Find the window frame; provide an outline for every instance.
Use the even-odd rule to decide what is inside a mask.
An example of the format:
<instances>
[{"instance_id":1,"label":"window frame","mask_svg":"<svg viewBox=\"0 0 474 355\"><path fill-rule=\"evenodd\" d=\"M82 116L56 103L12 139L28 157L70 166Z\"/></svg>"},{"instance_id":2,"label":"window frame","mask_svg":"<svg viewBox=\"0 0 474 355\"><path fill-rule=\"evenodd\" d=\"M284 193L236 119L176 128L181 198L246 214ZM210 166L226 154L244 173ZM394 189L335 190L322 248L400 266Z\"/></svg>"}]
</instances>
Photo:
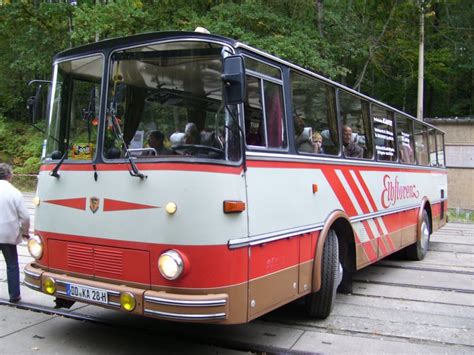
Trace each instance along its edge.
<instances>
[{"instance_id":1,"label":"window frame","mask_svg":"<svg viewBox=\"0 0 474 355\"><path fill-rule=\"evenodd\" d=\"M246 150L259 151L272 151L282 153L288 153L289 151L290 143L288 131L287 104L287 100L285 92L285 82L283 79L283 71L281 67L269 63L246 53L242 53L244 60L249 59L279 70L280 75L280 79L275 78L260 72L257 72L251 69L245 68L245 75L259 80L260 91L260 95L262 102L262 108L263 122L265 130L265 146L257 145L251 145L247 144L247 137L245 133L245 137L244 141ZM282 99L282 115L283 113L282 124L283 133L282 142L286 142L284 147L269 147L268 144L267 116L265 94L265 81L278 85L281 89ZM245 123L245 108L243 111L243 125L244 131L246 130Z\"/></svg>"},{"instance_id":2,"label":"window frame","mask_svg":"<svg viewBox=\"0 0 474 355\"><path fill-rule=\"evenodd\" d=\"M371 118L372 130L374 157L378 162L389 163L398 163L399 160L397 139L396 132L396 123L395 112L377 103L371 102L370 116ZM386 159L380 159L377 153L377 146L375 142L376 137L374 117L374 106L384 111L387 119L391 119L392 123L392 129L391 131L393 139L393 147L394 151L392 156L396 159L384 160Z\"/></svg>"}]
</instances>

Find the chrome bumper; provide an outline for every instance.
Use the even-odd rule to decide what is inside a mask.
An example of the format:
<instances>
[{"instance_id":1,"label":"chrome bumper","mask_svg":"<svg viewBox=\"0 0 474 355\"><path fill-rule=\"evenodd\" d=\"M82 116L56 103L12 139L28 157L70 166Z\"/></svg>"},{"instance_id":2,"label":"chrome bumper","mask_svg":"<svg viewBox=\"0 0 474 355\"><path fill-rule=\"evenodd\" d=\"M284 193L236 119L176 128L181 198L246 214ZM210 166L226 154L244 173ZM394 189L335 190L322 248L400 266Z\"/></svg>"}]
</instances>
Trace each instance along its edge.
<instances>
[{"instance_id":1,"label":"chrome bumper","mask_svg":"<svg viewBox=\"0 0 474 355\"><path fill-rule=\"evenodd\" d=\"M29 263L24 269L25 277L25 284L32 289L45 293L43 286L43 280L47 277L54 279L56 283L56 291L51 296L73 300L80 302L116 309L129 313L139 314L156 318L180 321L195 322L211 322L227 320L229 312L229 295L224 293L193 295L185 294L179 294L143 289L68 276L63 274L53 273L42 269L33 263ZM68 296L66 292L66 286L69 282L87 287L91 287L105 290L108 295L108 299L107 304L96 303L92 301L87 301ZM125 292L130 293L134 295L136 300L136 308L132 311L127 311L121 306L120 299L120 295Z\"/></svg>"}]
</instances>

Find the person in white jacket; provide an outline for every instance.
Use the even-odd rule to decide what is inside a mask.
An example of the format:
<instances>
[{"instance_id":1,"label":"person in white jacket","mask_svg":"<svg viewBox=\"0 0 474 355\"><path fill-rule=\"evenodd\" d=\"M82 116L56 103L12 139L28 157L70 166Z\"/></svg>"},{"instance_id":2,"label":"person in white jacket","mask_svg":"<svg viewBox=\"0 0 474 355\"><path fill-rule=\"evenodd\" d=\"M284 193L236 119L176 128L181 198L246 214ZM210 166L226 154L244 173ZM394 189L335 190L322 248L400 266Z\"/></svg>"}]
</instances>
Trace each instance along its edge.
<instances>
[{"instance_id":1,"label":"person in white jacket","mask_svg":"<svg viewBox=\"0 0 474 355\"><path fill-rule=\"evenodd\" d=\"M1 162L0 167L0 248L6 261L7 269L8 290L9 292L10 302L16 303L21 300L20 291L20 282L17 246L22 240L22 238L29 238L29 224L30 226L29 214L24 202L21 192L14 187L10 182L12 177L12 169L10 165Z\"/></svg>"}]
</instances>

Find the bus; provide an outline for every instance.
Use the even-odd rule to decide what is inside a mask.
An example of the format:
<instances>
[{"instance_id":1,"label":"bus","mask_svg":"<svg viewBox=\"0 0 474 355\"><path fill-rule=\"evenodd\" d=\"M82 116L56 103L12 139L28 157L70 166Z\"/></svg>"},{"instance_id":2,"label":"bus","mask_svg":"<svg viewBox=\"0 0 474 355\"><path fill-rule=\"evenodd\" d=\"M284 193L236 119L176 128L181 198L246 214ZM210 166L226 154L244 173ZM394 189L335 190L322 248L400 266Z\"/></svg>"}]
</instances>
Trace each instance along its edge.
<instances>
[{"instance_id":1,"label":"bus","mask_svg":"<svg viewBox=\"0 0 474 355\"><path fill-rule=\"evenodd\" d=\"M139 315L174 321L231 324L247 323L287 303L303 298L309 315L325 319L333 308L336 292L351 292L353 273L395 252L418 261L426 255L431 233L446 223L447 193L443 132L401 111L305 69L233 39L200 32L158 32L105 40L61 52L54 57L46 118L47 126L35 200L35 231L27 246L35 260L25 267L25 285L55 298L56 307L70 307L75 301Z\"/></svg>"}]
</instances>

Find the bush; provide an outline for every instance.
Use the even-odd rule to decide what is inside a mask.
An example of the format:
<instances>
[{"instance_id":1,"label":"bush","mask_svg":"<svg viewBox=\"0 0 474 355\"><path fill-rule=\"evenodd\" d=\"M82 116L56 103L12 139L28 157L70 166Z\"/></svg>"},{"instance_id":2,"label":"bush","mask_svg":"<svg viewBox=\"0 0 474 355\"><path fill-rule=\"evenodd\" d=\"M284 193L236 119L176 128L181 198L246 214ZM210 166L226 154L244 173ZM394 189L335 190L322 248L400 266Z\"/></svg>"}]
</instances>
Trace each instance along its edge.
<instances>
[{"instance_id":1,"label":"bush","mask_svg":"<svg viewBox=\"0 0 474 355\"><path fill-rule=\"evenodd\" d=\"M2 145L2 149L0 153L0 162L5 162L12 165L15 173L24 174L37 174L39 170L43 134L38 131L27 123L7 120L0 114L0 141Z\"/></svg>"}]
</instances>

